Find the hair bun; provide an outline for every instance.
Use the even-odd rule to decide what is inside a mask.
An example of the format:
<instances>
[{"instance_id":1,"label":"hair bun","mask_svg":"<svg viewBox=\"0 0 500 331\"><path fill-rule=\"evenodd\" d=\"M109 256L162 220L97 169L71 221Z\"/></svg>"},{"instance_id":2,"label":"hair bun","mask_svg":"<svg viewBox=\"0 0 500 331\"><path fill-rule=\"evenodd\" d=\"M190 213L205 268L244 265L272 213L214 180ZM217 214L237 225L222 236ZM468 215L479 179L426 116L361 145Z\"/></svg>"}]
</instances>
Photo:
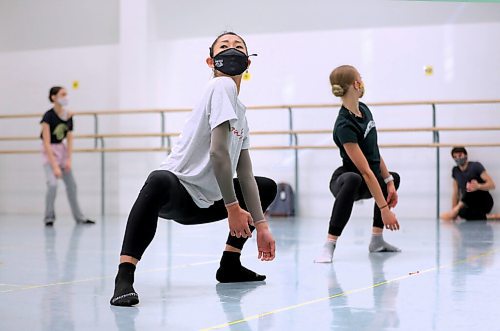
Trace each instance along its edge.
<instances>
[{"instance_id":1,"label":"hair bun","mask_svg":"<svg viewBox=\"0 0 500 331\"><path fill-rule=\"evenodd\" d=\"M332 86L332 90L333 94L337 97L340 97L344 95L344 90L341 85L335 84L333 85Z\"/></svg>"}]
</instances>

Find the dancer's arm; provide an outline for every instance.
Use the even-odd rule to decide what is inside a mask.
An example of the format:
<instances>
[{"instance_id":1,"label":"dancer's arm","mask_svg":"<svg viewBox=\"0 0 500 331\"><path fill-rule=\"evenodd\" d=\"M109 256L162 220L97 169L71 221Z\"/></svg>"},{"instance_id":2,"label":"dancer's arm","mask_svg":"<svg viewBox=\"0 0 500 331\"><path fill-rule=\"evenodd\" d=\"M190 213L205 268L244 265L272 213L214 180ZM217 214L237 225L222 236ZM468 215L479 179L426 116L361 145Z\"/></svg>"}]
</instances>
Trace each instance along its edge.
<instances>
[{"instance_id":1,"label":"dancer's arm","mask_svg":"<svg viewBox=\"0 0 500 331\"><path fill-rule=\"evenodd\" d=\"M394 178L386 183L388 195L386 200L389 206L392 208L396 207L396 206L398 202L398 196L396 188L394 182ZM389 178L391 175L385 163L384 159L380 155L380 166L381 174L384 179Z\"/></svg>"},{"instance_id":2,"label":"dancer's arm","mask_svg":"<svg viewBox=\"0 0 500 331\"><path fill-rule=\"evenodd\" d=\"M240 185L247 209L251 213L257 233L258 258L264 261L272 261L275 257L275 241L271 233L263 212L258 187L253 173L251 159L248 149L243 149L240 154L240 155L237 167L237 174Z\"/></svg>"},{"instance_id":3,"label":"dancer's arm","mask_svg":"<svg viewBox=\"0 0 500 331\"><path fill-rule=\"evenodd\" d=\"M454 178L453 180L452 198L452 208L454 208L459 202L459 196L458 183Z\"/></svg>"},{"instance_id":4,"label":"dancer's arm","mask_svg":"<svg viewBox=\"0 0 500 331\"><path fill-rule=\"evenodd\" d=\"M458 185L457 181L453 178L452 203L452 209L448 211L444 212L440 214L440 218L445 221L452 221L456 219L460 210L463 206L463 202L459 201L459 194Z\"/></svg>"},{"instance_id":5,"label":"dancer's arm","mask_svg":"<svg viewBox=\"0 0 500 331\"><path fill-rule=\"evenodd\" d=\"M67 134L66 138L67 144L67 157L65 165L64 170L65 171L67 172L71 170L72 164L73 144L73 135L72 131L69 131Z\"/></svg>"},{"instance_id":6,"label":"dancer's arm","mask_svg":"<svg viewBox=\"0 0 500 331\"><path fill-rule=\"evenodd\" d=\"M252 222L252 216L240 207L235 194L228 145L230 131L229 130L229 122L226 121L213 129L211 134L210 157L216 179L220 189L228 214L228 221L231 235L238 237L251 237L251 232L249 226Z\"/></svg>"},{"instance_id":7,"label":"dancer's arm","mask_svg":"<svg viewBox=\"0 0 500 331\"><path fill-rule=\"evenodd\" d=\"M387 229L394 230L399 230L399 224L394 214L390 210L377 179L375 175L371 169L367 160L357 143L346 143L343 145L346 152L359 171L374 198L377 205L380 208L383 222Z\"/></svg>"},{"instance_id":8,"label":"dancer's arm","mask_svg":"<svg viewBox=\"0 0 500 331\"><path fill-rule=\"evenodd\" d=\"M495 188L495 184L493 180L486 171L485 169L481 174L480 176L484 183L480 183L475 180L470 181L467 185L467 191L471 192L474 191L480 190L485 191L494 190Z\"/></svg>"},{"instance_id":9,"label":"dancer's arm","mask_svg":"<svg viewBox=\"0 0 500 331\"><path fill-rule=\"evenodd\" d=\"M237 175L242 191L246 206L248 210L251 214L255 225L266 221L262 208L260 201L260 197L257 184L255 178L253 174L252 165L250 155L248 149L245 149L241 151L237 167Z\"/></svg>"},{"instance_id":10,"label":"dancer's arm","mask_svg":"<svg viewBox=\"0 0 500 331\"><path fill-rule=\"evenodd\" d=\"M49 124L45 122L44 122L40 125L42 125L42 134L43 144L44 150L46 154L50 164L53 170L54 175L58 178L62 176L61 170L58 164L57 163L55 158L51 147L50 128Z\"/></svg>"}]
</instances>

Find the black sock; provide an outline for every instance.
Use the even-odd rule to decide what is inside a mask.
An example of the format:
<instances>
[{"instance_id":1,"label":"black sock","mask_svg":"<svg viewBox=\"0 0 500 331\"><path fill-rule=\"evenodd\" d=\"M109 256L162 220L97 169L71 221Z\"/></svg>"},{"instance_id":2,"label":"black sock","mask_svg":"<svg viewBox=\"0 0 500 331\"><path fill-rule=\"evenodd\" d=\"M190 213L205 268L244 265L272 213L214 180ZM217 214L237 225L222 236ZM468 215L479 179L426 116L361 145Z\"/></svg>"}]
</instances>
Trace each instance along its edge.
<instances>
[{"instance_id":1,"label":"black sock","mask_svg":"<svg viewBox=\"0 0 500 331\"><path fill-rule=\"evenodd\" d=\"M261 281L265 280L266 276L258 274L242 266L240 260L241 253L224 251L221 259L220 266L216 274L216 278L219 282L224 283L244 282Z\"/></svg>"},{"instance_id":2,"label":"black sock","mask_svg":"<svg viewBox=\"0 0 500 331\"><path fill-rule=\"evenodd\" d=\"M120 264L117 275L115 279L115 288L113 296L110 301L110 305L121 306L131 306L139 303L138 295L135 291L133 287L134 278L134 274L136 267L134 264L126 262Z\"/></svg>"}]
</instances>

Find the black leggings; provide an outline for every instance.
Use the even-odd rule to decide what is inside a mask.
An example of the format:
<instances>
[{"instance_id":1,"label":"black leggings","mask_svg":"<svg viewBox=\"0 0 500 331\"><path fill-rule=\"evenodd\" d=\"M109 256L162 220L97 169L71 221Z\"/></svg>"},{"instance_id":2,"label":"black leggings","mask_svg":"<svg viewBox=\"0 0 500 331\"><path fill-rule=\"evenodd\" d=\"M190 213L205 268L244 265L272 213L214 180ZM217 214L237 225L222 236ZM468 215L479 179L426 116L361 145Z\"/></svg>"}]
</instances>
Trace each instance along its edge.
<instances>
[{"instance_id":1,"label":"black leggings","mask_svg":"<svg viewBox=\"0 0 500 331\"><path fill-rule=\"evenodd\" d=\"M355 172L346 171L343 167L339 167L332 176L330 183L330 190L336 199L334 204L330 220L328 234L336 236L340 236L350 217L354 202L363 199L370 199L372 196L366 184L361 175ZM380 210L375 202L374 206L373 227L384 228ZM400 176L394 172L389 172L394 178L394 183L397 190L399 188L400 180ZM380 177L379 181L383 194L387 199L387 186Z\"/></svg>"},{"instance_id":2,"label":"black leggings","mask_svg":"<svg viewBox=\"0 0 500 331\"><path fill-rule=\"evenodd\" d=\"M492 210L493 206L493 198L489 192L485 191L478 190L473 192L466 192L463 196L461 200L465 206L459 210L459 216L466 220L486 220L487 218L486 214L487 214Z\"/></svg>"},{"instance_id":3,"label":"black leggings","mask_svg":"<svg viewBox=\"0 0 500 331\"><path fill-rule=\"evenodd\" d=\"M182 224L191 225L208 223L217 221L227 218L227 212L223 200L217 201L208 208L201 208L196 205L187 191L174 174L165 170L156 170L149 175L129 215L122 247L121 255L131 256L140 260L144 252L153 239L157 227L158 217L170 219ZM263 212L267 209L276 196L277 188L276 184L273 180L263 177L255 177L258 188ZM247 239L229 235L226 243L238 249L242 248ZM234 179L234 184L236 195L241 207L246 210L246 208L238 179ZM249 227L253 231L254 227Z\"/></svg>"}]
</instances>

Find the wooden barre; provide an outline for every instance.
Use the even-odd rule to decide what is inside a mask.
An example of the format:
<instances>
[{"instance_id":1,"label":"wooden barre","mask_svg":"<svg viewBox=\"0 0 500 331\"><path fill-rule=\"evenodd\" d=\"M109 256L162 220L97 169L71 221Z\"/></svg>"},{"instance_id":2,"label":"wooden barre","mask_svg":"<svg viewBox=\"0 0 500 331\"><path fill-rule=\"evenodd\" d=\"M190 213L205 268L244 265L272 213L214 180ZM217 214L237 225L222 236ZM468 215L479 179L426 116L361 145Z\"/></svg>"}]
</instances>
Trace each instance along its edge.
<instances>
[{"instance_id":1,"label":"wooden barre","mask_svg":"<svg viewBox=\"0 0 500 331\"><path fill-rule=\"evenodd\" d=\"M429 127L427 128L384 128L378 129L378 132L422 132L445 131L495 131L500 130L500 127L437 127L435 128ZM174 137L180 135L180 132L170 132L168 133L127 133L105 134L90 134L74 135L75 139L123 138L137 138ZM332 134L334 130L328 129L323 129L319 130L285 130L263 131L251 131L251 135L277 135L300 134ZM0 136L0 141L23 141L40 140L39 136Z\"/></svg>"},{"instance_id":2,"label":"wooden barre","mask_svg":"<svg viewBox=\"0 0 500 331\"><path fill-rule=\"evenodd\" d=\"M410 132L439 131L493 131L500 130L500 127L434 127L436 128L430 127L425 128L381 128L376 130L379 132Z\"/></svg>"},{"instance_id":3,"label":"wooden barre","mask_svg":"<svg viewBox=\"0 0 500 331\"><path fill-rule=\"evenodd\" d=\"M172 137L180 135L180 132L177 132L173 133L127 133L105 134L96 134L76 135L73 137L81 139L85 139L92 138L90 139L99 138L132 138L145 137L143 138L152 137Z\"/></svg>"},{"instance_id":4,"label":"wooden barre","mask_svg":"<svg viewBox=\"0 0 500 331\"><path fill-rule=\"evenodd\" d=\"M445 131L493 131L500 130L500 126L496 127L438 127L434 128L430 127L420 128L378 128L377 131L380 132L422 132ZM318 130L285 130L263 131L251 131L249 135L289 134L333 134L333 129L320 129Z\"/></svg>"},{"instance_id":5,"label":"wooden barre","mask_svg":"<svg viewBox=\"0 0 500 331\"><path fill-rule=\"evenodd\" d=\"M423 105L431 105L433 104L438 105L461 104L493 104L500 103L500 99L489 99L485 100L441 100L419 101L386 102L371 102L367 104L370 106L400 106ZM264 106L250 106L246 109L256 109L260 110L271 109L286 109L290 108L294 109L321 108L339 108L342 104L340 103L335 103L331 104L298 104L286 105Z\"/></svg>"},{"instance_id":6,"label":"wooden barre","mask_svg":"<svg viewBox=\"0 0 500 331\"><path fill-rule=\"evenodd\" d=\"M74 138L77 139L114 138L136 138L140 137L144 138L151 137L174 137L180 135L180 133L119 133L117 134L90 134L74 135ZM40 136L11 136L1 137L0 135L0 141L21 141L40 140Z\"/></svg>"},{"instance_id":7,"label":"wooden barre","mask_svg":"<svg viewBox=\"0 0 500 331\"><path fill-rule=\"evenodd\" d=\"M73 149L73 152L82 153L89 153L112 152L165 152L171 150L165 147L163 148L94 148L77 148ZM0 150L0 154L36 154L41 153L41 150L36 150L30 149L32 150Z\"/></svg>"},{"instance_id":8,"label":"wooden barre","mask_svg":"<svg viewBox=\"0 0 500 331\"><path fill-rule=\"evenodd\" d=\"M120 110L113 110L91 111L79 111L72 113L76 116L83 116L106 115L121 115L134 114L138 115L156 113L156 114L163 113L188 112L192 110L187 108L180 108L178 109L152 109ZM14 115L6 114L0 115L0 119L5 119L28 118L41 118L43 114L41 113L28 113L26 114L18 114Z\"/></svg>"},{"instance_id":9,"label":"wooden barre","mask_svg":"<svg viewBox=\"0 0 500 331\"><path fill-rule=\"evenodd\" d=\"M448 148L456 146L473 147L500 147L500 143L468 143L464 144L458 143L430 143L426 144L380 144L379 148L431 148ZM165 152L171 150L165 146L161 148L76 148L72 151L81 153L120 152ZM249 148L252 150L284 150L331 149L336 149L336 145L301 145L297 146L279 145L274 146L256 146ZM41 150L38 149L34 150L0 150L0 154L34 154L41 153Z\"/></svg>"},{"instance_id":10,"label":"wooden barre","mask_svg":"<svg viewBox=\"0 0 500 331\"><path fill-rule=\"evenodd\" d=\"M418 101L386 102L372 102L368 104L371 106L401 106L424 105L448 105L471 104L493 104L500 103L500 99L487 99L483 100L440 100ZM164 113L187 112L191 111L191 108L185 108L169 109L165 108L165 109L120 110L85 111L77 112L73 113L77 116L111 115L130 114L138 114L136 115L155 113ZM338 103L334 103L332 104L301 104L279 105L250 106L246 109L255 110L290 109L289 108L295 109L332 108L337 108L342 105ZM26 114L0 114L0 119L38 118L44 114L38 113L28 113Z\"/></svg>"},{"instance_id":11,"label":"wooden barre","mask_svg":"<svg viewBox=\"0 0 500 331\"><path fill-rule=\"evenodd\" d=\"M458 146L471 147L500 147L500 143L469 143L465 144L461 143L425 143L421 144L379 144L379 148L438 148L445 148ZM305 145L291 146L278 145L274 146L259 146L251 147L252 150L290 150L313 149L337 149L337 145Z\"/></svg>"},{"instance_id":12,"label":"wooden barre","mask_svg":"<svg viewBox=\"0 0 500 331\"><path fill-rule=\"evenodd\" d=\"M129 115L131 114L138 115L156 113L156 114L163 113L189 112L193 110L190 108L180 108L176 109L148 109L114 110L92 111L75 112L75 115L84 115L88 116L99 115Z\"/></svg>"}]
</instances>

